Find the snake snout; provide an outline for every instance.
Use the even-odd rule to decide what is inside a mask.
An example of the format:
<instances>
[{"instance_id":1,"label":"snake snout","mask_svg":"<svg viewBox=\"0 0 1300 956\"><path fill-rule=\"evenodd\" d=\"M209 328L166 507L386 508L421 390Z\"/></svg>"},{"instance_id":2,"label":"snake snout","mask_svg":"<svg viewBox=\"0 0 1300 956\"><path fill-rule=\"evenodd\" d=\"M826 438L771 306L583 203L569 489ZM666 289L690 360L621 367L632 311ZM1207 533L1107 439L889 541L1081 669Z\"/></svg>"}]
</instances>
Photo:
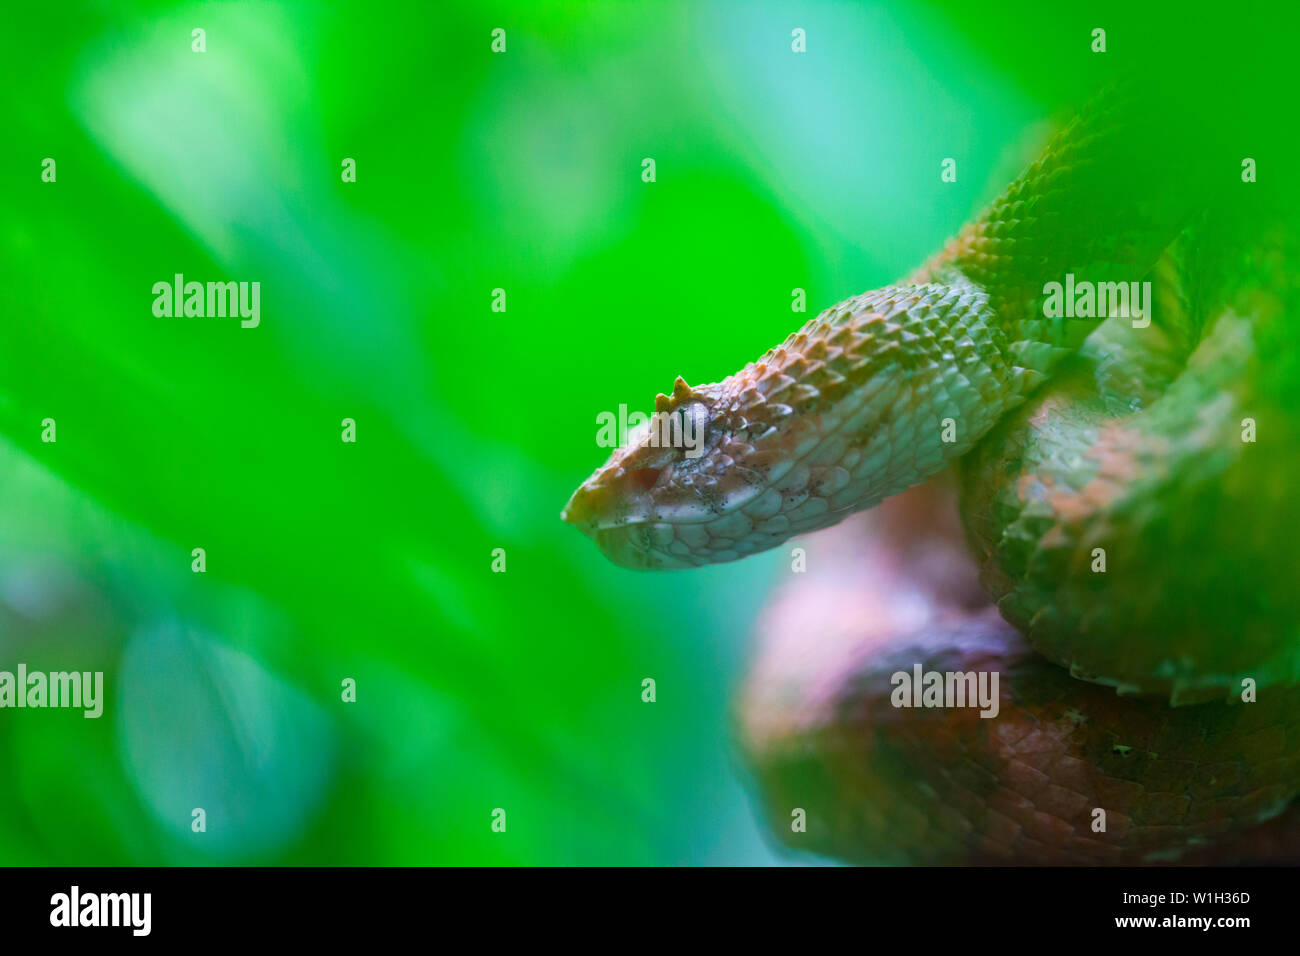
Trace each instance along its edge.
<instances>
[{"instance_id":1,"label":"snake snout","mask_svg":"<svg viewBox=\"0 0 1300 956\"><path fill-rule=\"evenodd\" d=\"M609 489L603 486L584 483L574 491L561 513L561 517L564 522L577 526L586 533L591 533L599 524L602 513L608 513L613 495Z\"/></svg>"},{"instance_id":2,"label":"snake snout","mask_svg":"<svg viewBox=\"0 0 1300 956\"><path fill-rule=\"evenodd\" d=\"M653 490L663 476L672 474L672 465L642 465L630 467L620 465L600 471L577 488L561 513L562 520L579 527L587 533L644 520L654 512Z\"/></svg>"}]
</instances>

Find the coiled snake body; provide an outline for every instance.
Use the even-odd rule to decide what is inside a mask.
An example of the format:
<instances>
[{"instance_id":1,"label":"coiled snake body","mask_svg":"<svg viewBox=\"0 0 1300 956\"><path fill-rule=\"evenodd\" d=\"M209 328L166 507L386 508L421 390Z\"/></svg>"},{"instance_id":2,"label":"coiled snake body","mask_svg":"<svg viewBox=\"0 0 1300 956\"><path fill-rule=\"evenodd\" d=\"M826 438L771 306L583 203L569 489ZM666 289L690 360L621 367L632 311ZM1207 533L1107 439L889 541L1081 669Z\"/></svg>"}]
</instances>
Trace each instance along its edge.
<instances>
[{"instance_id":1,"label":"coiled snake body","mask_svg":"<svg viewBox=\"0 0 1300 956\"><path fill-rule=\"evenodd\" d=\"M1300 784L1300 513L1293 479L1300 474L1300 293L1293 209L1241 178L1242 142L1256 121L1210 90L1159 80L1113 87L1065 125L1037 161L937 255L904 281L833 305L779 346L719 384L691 388L681 379L655 410L702 428L705 452L695 459L640 435L578 489L564 512L621 565L676 569L741 558L799 536L809 570L789 577L761 622L759 661L741 699L742 740L764 788L774 830L793 845L864 862L1137 862L1260 857L1257 826L1282 815ZM969 708L900 708L891 703L891 674L922 671L1000 673L1000 712L989 720ZM1049 301L1051 283L1096 289L1150 282L1150 314L1098 315L1080 300L1062 316ZM961 520L983 594L945 524L946 478L823 535L802 537L930 480L955 461ZM790 830L792 809L807 813L807 833Z\"/></svg>"}]
</instances>

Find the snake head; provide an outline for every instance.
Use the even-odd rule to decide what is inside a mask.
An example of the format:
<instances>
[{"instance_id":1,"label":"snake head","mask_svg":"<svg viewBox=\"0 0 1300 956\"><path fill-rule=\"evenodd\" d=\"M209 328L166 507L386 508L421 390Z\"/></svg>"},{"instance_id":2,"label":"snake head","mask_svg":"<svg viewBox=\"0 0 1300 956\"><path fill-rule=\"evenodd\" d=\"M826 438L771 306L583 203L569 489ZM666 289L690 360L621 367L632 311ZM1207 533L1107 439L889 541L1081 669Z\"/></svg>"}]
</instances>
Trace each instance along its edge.
<instances>
[{"instance_id":1,"label":"snake head","mask_svg":"<svg viewBox=\"0 0 1300 956\"><path fill-rule=\"evenodd\" d=\"M707 561L691 560L690 550L679 542L678 527L704 524L718 517L728 479L724 473L732 461L723 454L728 444L726 418L719 410L720 387L715 384L694 388L678 377L671 395L657 395L654 413L628 432L626 442L574 492L560 517L592 538L611 561L634 569L667 569L692 567Z\"/></svg>"},{"instance_id":2,"label":"snake head","mask_svg":"<svg viewBox=\"0 0 1300 956\"><path fill-rule=\"evenodd\" d=\"M794 536L822 529L928 478L967 450L1044 375L1019 356L1025 368L999 359L987 297L967 283L908 283L872 291L834 305L778 346L718 384L692 388L679 378L671 396L660 395L648 427L639 428L573 496L561 517L589 534L613 562L635 568L680 568L732 561L776 546Z\"/></svg>"}]
</instances>

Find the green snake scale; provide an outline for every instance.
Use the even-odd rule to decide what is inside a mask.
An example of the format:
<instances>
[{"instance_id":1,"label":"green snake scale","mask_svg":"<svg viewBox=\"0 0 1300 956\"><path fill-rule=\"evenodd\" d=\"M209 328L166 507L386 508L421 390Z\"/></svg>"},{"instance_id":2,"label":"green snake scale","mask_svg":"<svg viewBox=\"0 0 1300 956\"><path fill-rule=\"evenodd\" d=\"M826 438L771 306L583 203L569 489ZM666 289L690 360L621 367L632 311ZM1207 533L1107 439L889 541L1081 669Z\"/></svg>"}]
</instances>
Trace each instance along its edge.
<instances>
[{"instance_id":1,"label":"green snake scale","mask_svg":"<svg viewBox=\"0 0 1300 956\"><path fill-rule=\"evenodd\" d=\"M741 740L763 788L774 831L794 846L864 862L1143 862L1257 858L1261 826L1290 834L1286 809L1300 787L1300 395L1300 283L1293 191L1243 181L1242 164L1272 121L1211 80L1153 74L1112 85L1063 125L1039 158L978 217L905 281L840 302L724 381L658 396L656 412L703 431L701 456L637 435L577 490L563 513L617 563L636 568L686 568L742 558L798 537L809 571L790 575L760 623L759 659L741 698ZM893 707L890 674L924 670L999 672L1001 711L989 720L970 709ZM1149 324L1129 316L1054 318L1046 285L1071 278L1081 283L1151 283ZM966 555L940 517L955 495ZM807 812L807 832L790 830L792 807ZM809 537L883 501L885 507Z\"/></svg>"}]
</instances>

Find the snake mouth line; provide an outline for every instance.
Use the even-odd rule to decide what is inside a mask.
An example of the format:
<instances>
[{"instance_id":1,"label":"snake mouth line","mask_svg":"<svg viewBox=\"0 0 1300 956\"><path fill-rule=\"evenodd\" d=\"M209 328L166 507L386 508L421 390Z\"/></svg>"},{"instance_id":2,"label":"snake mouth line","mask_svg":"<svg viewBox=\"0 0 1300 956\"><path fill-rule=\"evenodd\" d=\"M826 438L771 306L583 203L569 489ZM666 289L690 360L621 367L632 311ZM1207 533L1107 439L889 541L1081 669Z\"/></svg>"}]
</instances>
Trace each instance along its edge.
<instances>
[{"instance_id":1,"label":"snake mouth line","mask_svg":"<svg viewBox=\"0 0 1300 956\"><path fill-rule=\"evenodd\" d=\"M561 513L562 520L576 527L592 540L606 557L617 565L634 570L677 570L693 568L694 564L684 561L676 556L647 546L638 540L637 530L645 526L648 522L628 522L610 525L601 525L580 506L575 507L573 498Z\"/></svg>"},{"instance_id":2,"label":"snake mouth line","mask_svg":"<svg viewBox=\"0 0 1300 956\"><path fill-rule=\"evenodd\" d=\"M642 522L617 527L599 528L589 533L601 551L612 561L620 566L635 570L680 570L695 567L675 556L656 549L646 547L637 541L636 529L642 527Z\"/></svg>"}]
</instances>

